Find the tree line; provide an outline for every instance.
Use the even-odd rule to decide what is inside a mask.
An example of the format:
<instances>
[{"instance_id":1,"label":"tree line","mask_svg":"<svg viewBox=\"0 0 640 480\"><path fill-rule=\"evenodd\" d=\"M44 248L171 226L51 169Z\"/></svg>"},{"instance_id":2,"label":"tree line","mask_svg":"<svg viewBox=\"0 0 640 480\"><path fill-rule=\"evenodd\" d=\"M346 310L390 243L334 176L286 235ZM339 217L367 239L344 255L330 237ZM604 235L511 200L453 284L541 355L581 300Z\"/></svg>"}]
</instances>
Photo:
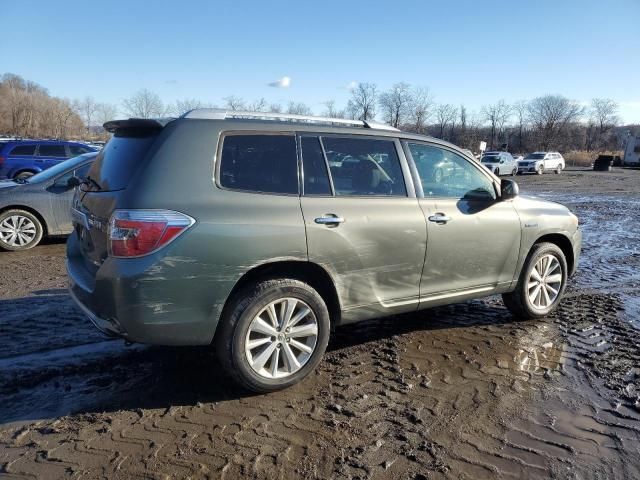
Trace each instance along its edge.
<instances>
[{"instance_id":1,"label":"tree line","mask_svg":"<svg viewBox=\"0 0 640 480\"><path fill-rule=\"evenodd\" d=\"M481 106L479 111L471 112L463 105L436 102L429 88L400 82L385 90L380 90L376 84L363 82L351 89L349 98L344 106L338 106L334 99L324 102L318 114L325 117L370 120L378 119L402 130L441 138L476 152L481 141L486 141L488 149L496 149L506 144L512 152L555 149L561 151L578 150L595 151L619 149L626 131L640 133L638 126L621 126L616 101L604 98L596 98L586 105L563 96L550 94L509 104L503 100ZM0 134L27 137L68 138L94 138L107 135L100 125L119 116L146 118L178 116L191 109L216 106L235 111L241 110L308 115L315 114L305 103L291 101L285 104L269 102L264 98L248 101L236 95L225 96L221 105L215 105L196 99L188 98L166 104L155 92L143 89L124 99L120 106L99 102L90 96L75 100L57 98L50 95L44 87L11 73L0 76Z\"/></svg>"}]
</instances>

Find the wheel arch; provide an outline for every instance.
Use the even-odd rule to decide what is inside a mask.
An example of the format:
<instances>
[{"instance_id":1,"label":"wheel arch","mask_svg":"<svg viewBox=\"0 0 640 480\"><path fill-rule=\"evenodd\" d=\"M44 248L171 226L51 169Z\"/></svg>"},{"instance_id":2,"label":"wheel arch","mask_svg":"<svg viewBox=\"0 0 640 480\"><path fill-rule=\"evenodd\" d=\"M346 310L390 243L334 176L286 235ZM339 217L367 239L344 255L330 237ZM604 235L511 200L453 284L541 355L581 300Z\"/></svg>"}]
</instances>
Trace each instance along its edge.
<instances>
[{"instance_id":1,"label":"wheel arch","mask_svg":"<svg viewBox=\"0 0 640 480\"><path fill-rule=\"evenodd\" d=\"M568 237L560 233L553 233L551 234L547 234L540 237L535 241L533 245L544 243L550 243L554 244L560 248L565 256L567 263L568 272L572 272L573 270L575 258L574 257L573 245Z\"/></svg>"},{"instance_id":2,"label":"wheel arch","mask_svg":"<svg viewBox=\"0 0 640 480\"><path fill-rule=\"evenodd\" d=\"M22 205L8 205L10 206L0 207L0 214L10 210L21 210L26 211L30 213L36 217L40 222L42 226L43 232L43 238L49 235L50 228L42 214L35 209L31 207Z\"/></svg>"},{"instance_id":3,"label":"wheel arch","mask_svg":"<svg viewBox=\"0 0 640 480\"><path fill-rule=\"evenodd\" d=\"M242 289L251 284L267 278L289 278L299 280L308 284L316 290L326 303L329 311L332 326L340 323L341 313L340 299L334 282L330 274L321 266L312 262L300 260L284 260L266 263L256 266L245 272L235 284L228 296L221 312L220 319L222 321L232 300ZM216 332L221 330L220 325L217 325Z\"/></svg>"},{"instance_id":4,"label":"wheel arch","mask_svg":"<svg viewBox=\"0 0 640 480\"><path fill-rule=\"evenodd\" d=\"M23 173L28 172L33 174L34 175L41 172L43 170L39 169L30 167L20 167L15 170L10 174L10 178L14 178L20 174Z\"/></svg>"}]
</instances>

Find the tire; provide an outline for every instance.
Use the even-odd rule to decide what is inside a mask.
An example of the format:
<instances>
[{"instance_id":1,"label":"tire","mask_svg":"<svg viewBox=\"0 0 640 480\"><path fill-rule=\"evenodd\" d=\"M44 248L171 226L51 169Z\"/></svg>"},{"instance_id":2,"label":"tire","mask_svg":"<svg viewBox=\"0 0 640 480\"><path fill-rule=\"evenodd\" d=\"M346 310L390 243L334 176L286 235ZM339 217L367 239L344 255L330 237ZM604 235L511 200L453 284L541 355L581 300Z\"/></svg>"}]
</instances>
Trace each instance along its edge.
<instances>
[{"instance_id":1,"label":"tire","mask_svg":"<svg viewBox=\"0 0 640 480\"><path fill-rule=\"evenodd\" d=\"M444 176L442 169L438 168L434 171L433 179L435 183L441 183Z\"/></svg>"},{"instance_id":2,"label":"tire","mask_svg":"<svg viewBox=\"0 0 640 480\"><path fill-rule=\"evenodd\" d=\"M514 168L511 173L511 176L515 176L519 173L518 172L517 168Z\"/></svg>"},{"instance_id":3,"label":"tire","mask_svg":"<svg viewBox=\"0 0 640 480\"><path fill-rule=\"evenodd\" d=\"M229 303L221 320L220 331L216 334L215 345L219 359L225 369L237 383L251 391L263 393L286 388L300 381L315 369L326 349L330 330L330 320L328 310L324 301L314 289L302 281L291 279L266 279L242 289ZM264 326L255 323L258 317L268 322L272 319L267 310L269 305L275 302L288 302L295 299L298 310L293 310L292 321L307 307L311 311L294 324L298 330L303 328L312 329L314 322L317 327L315 343L311 335L286 338L290 330L274 329L275 335L265 333ZM296 347L302 341L308 349L312 345L312 352L306 353ZM296 360L301 366L297 367L288 358L296 353L300 356ZM263 342L252 349L246 348L249 341L258 343ZM267 358L258 372L255 366L260 364L261 359ZM275 312L279 312L280 305L276 303ZM266 325L273 330L273 323Z\"/></svg>"},{"instance_id":4,"label":"tire","mask_svg":"<svg viewBox=\"0 0 640 480\"><path fill-rule=\"evenodd\" d=\"M494 173L496 176L500 176L500 171L499 167L496 167L495 171L494 169Z\"/></svg>"},{"instance_id":5,"label":"tire","mask_svg":"<svg viewBox=\"0 0 640 480\"><path fill-rule=\"evenodd\" d=\"M31 177L36 173L29 171L23 171L18 173L12 178L17 179L26 179Z\"/></svg>"},{"instance_id":6,"label":"tire","mask_svg":"<svg viewBox=\"0 0 640 480\"><path fill-rule=\"evenodd\" d=\"M540 243L533 246L523 267L515 291L501 295L505 305L515 317L523 319L531 319L542 318L553 312L561 300L566 286L568 269L566 259L562 251L557 245L550 243ZM557 294L548 305L536 305L531 299L530 293L534 294L537 287L540 291L541 304L545 302L542 288L534 286L529 289L529 284L532 279L534 267L540 268L541 260L550 257L556 260L561 276L560 281L556 284L547 280L547 284L552 284L557 290ZM558 269L551 269L545 278L554 280L558 273ZM553 293L549 292L550 298Z\"/></svg>"},{"instance_id":7,"label":"tire","mask_svg":"<svg viewBox=\"0 0 640 480\"><path fill-rule=\"evenodd\" d=\"M540 175L542 175L544 172L544 166L542 165L540 165L537 170L537 174Z\"/></svg>"},{"instance_id":8,"label":"tire","mask_svg":"<svg viewBox=\"0 0 640 480\"><path fill-rule=\"evenodd\" d=\"M561 174L563 169L562 170L562 165L560 164L558 164L555 170L555 174Z\"/></svg>"},{"instance_id":9,"label":"tire","mask_svg":"<svg viewBox=\"0 0 640 480\"><path fill-rule=\"evenodd\" d=\"M0 248L10 251L18 251L27 250L38 245L42 238L43 234L43 227L41 221L34 215L28 211L17 209L11 209L0 213Z\"/></svg>"}]
</instances>

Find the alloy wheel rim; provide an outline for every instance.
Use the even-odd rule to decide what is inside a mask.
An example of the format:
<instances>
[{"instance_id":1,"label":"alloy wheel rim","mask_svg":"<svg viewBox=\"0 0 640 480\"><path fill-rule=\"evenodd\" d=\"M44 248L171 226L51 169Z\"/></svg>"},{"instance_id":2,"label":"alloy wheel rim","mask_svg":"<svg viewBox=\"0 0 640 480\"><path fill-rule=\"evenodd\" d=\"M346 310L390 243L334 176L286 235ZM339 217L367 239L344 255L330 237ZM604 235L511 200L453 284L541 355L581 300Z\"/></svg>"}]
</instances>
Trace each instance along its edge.
<instances>
[{"instance_id":1,"label":"alloy wheel rim","mask_svg":"<svg viewBox=\"0 0 640 480\"><path fill-rule=\"evenodd\" d=\"M3 243L12 247L23 247L28 245L33 242L37 234L37 230L33 221L27 217L20 215L13 215L6 218L0 222L0 239Z\"/></svg>"},{"instance_id":2,"label":"alloy wheel rim","mask_svg":"<svg viewBox=\"0 0 640 480\"><path fill-rule=\"evenodd\" d=\"M245 339L245 356L251 369L262 377L270 379L279 379L291 376L302 368L308 361L315 350L318 336L318 323L314 313L307 303L297 298L287 297L272 301L257 314L250 323Z\"/></svg>"},{"instance_id":3,"label":"alloy wheel rim","mask_svg":"<svg viewBox=\"0 0 640 480\"><path fill-rule=\"evenodd\" d=\"M534 266L530 274L527 285L527 293L529 302L533 308L542 310L549 308L558 299L563 279L562 267L557 257L551 254L548 254L541 257Z\"/></svg>"}]
</instances>

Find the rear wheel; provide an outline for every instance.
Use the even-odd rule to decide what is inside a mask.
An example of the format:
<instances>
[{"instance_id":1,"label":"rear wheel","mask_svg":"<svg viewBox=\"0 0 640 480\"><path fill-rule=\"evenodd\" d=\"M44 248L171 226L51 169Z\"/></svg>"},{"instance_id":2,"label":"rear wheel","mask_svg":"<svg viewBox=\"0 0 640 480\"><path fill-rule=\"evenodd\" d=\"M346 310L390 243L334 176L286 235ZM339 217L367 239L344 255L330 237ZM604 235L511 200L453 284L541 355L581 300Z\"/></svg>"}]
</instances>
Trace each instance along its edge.
<instances>
[{"instance_id":1,"label":"rear wheel","mask_svg":"<svg viewBox=\"0 0 640 480\"><path fill-rule=\"evenodd\" d=\"M43 234L42 224L36 216L27 211L16 209L11 209L0 214L0 247L6 250L14 251L27 250L37 245L42 238Z\"/></svg>"},{"instance_id":2,"label":"rear wheel","mask_svg":"<svg viewBox=\"0 0 640 480\"><path fill-rule=\"evenodd\" d=\"M31 177L36 173L29 171L18 172L14 177L14 179L26 179Z\"/></svg>"},{"instance_id":3,"label":"rear wheel","mask_svg":"<svg viewBox=\"0 0 640 480\"><path fill-rule=\"evenodd\" d=\"M228 307L216 338L216 349L221 362L236 381L250 390L258 392L267 392L285 388L298 382L308 375L319 363L328 343L330 325L329 314L325 303L318 293L306 283L292 279L268 279L246 288L235 296Z\"/></svg>"},{"instance_id":4,"label":"rear wheel","mask_svg":"<svg viewBox=\"0 0 640 480\"><path fill-rule=\"evenodd\" d=\"M562 165L560 164L558 164L555 170L556 175L557 174L561 174L562 170Z\"/></svg>"},{"instance_id":5,"label":"rear wheel","mask_svg":"<svg viewBox=\"0 0 640 480\"><path fill-rule=\"evenodd\" d=\"M517 317L529 319L545 317L556 308L562 297L566 284L568 270L565 256L562 251L557 245L550 243L541 243L533 246L521 273L516 289L512 292L502 295L505 306Z\"/></svg>"}]
</instances>

